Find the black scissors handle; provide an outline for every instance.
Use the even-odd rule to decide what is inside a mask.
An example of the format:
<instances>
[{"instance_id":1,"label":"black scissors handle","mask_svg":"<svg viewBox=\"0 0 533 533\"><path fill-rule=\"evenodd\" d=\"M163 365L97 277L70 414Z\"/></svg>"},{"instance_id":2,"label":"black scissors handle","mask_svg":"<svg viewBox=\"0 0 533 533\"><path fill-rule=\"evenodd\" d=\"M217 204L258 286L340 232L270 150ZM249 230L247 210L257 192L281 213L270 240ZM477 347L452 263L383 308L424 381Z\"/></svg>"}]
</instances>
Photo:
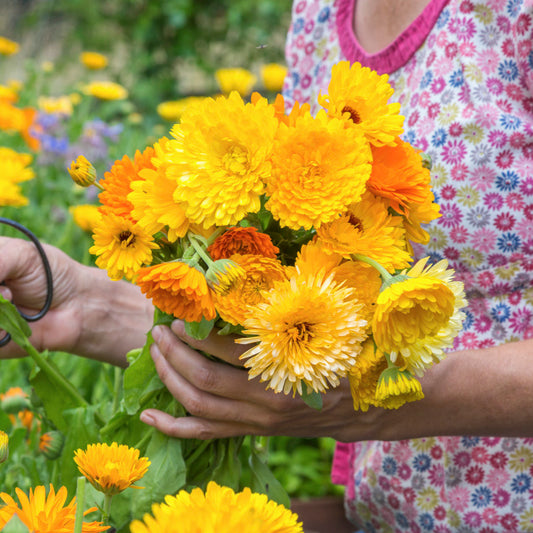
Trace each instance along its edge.
<instances>
[{"instance_id":1,"label":"black scissors handle","mask_svg":"<svg viewBox=\"0 0 533 533\"><path fill-rule=\"evenodd\" d=\"M45 272L47 289L47 294L43 308L36 315L27 315L21 311L18 312L26 321L33 322L42 318L49 311L53 297L53 278L49 262L45 252L38 238L29 230L24 226L8 218L0 217L0 223L8 225L16 229L28 237L36 247L41 258ZM0 347L5 345L11 340L11 336L8 332L0 341Z\"/></svg>"}]
</instances>

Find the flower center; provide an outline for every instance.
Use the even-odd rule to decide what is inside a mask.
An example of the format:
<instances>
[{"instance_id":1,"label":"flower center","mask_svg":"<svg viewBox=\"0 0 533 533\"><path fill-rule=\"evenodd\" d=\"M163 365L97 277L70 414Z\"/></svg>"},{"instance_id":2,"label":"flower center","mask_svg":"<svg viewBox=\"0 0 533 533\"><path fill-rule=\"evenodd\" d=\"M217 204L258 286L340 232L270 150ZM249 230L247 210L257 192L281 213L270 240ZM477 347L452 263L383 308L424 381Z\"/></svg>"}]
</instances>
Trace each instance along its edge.
<instances>
[{"instance_id":1,"label":"flower center","mask_svg":"<svg viewBox=\"0 0 533 533\"><path fill-rule=\"evenodd\" d=\"M239 146L233 146L223 155L223 164L225 169L230 173L236 175L243 175L247 173L249 169L248 152Z\"/></svg>"},{"instance_id":2,"label":"flower center","mask_svg":"<svg viewBox=\"0 0 533 533\"><path fill-rule=\"evenodd\" d=\"M119 234L118 238L123 248L124 247L128 247L134 245L136 240L135 236L131 231L127 230L123 231Z\"/></svg>"},{"instance_id":3,"label":"flower center","mask_svg":"<svg viewBox=\"0 0 533 533\"><path fill-rule=\"evenodd\" d=\"M313 335L311 329L311 324L304 322L295 324L287 329L287 332L293 341L300 342L308 342Z\"/></svg>"},{"instance_id":4,"label":"flower center","mask_svg":"<svg viewBox=\"0 0 533 533\"><path fill-rule=\"evenodd\" d=\"M359 114L356 110L349 106L344 106L342 110L342 114L346 113L350 113L350 118L355 124L359 124L361 122L361 118Z\"/></svg>"},{"instance_id":5,"label":"flower center","mask_svg":"<svg viewBox=\"0 0 533 533\"><path fill-rule=\"evenodd\" d=\"M364 227L362 221L357 217L352 214L349 214L349 224L352 226L357 230L362 233L364 232Z\"/></svg>"}]
</instances>

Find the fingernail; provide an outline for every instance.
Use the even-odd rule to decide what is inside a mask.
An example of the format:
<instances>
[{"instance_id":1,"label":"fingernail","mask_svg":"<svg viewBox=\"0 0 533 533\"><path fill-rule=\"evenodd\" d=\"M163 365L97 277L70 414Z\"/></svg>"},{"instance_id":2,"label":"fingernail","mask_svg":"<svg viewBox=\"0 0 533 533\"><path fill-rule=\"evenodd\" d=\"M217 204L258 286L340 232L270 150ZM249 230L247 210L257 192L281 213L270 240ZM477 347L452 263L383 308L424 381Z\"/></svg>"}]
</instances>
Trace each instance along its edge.
<instances>
[{"instance_id":1,"label":"fingernail","mask_svg":"<svg viewBox=\"0 0 533 533\"><path fill-rule=\"evenodd\" d=\"M162 336L162 327L160 326L154 326L152 329L152 336L155 342L157 343L161 340Z\"/></svg>"},{"instance_id":2,"label":"fingernail","mask_svg":"<svg viewBox=\"0 0 533 533\"><path fill-rule=\"evenodd\" d=\"M149 413L145 411L143 411L140 416L140 420L145 423L151 425L155 424L155 420L153 416Z\"/></svg>"},{"instance_id":3,"label":"fingernail","mask_svg":"<svg viewBox=\"0 0 533 533\"><path fill-rule=\"evenodd\" d=\"M171 327L172 331L177 335L181 335L185 334L185 330L184 323L182 320L176 320L172 322Z\"/></svg>"}]
</instances>

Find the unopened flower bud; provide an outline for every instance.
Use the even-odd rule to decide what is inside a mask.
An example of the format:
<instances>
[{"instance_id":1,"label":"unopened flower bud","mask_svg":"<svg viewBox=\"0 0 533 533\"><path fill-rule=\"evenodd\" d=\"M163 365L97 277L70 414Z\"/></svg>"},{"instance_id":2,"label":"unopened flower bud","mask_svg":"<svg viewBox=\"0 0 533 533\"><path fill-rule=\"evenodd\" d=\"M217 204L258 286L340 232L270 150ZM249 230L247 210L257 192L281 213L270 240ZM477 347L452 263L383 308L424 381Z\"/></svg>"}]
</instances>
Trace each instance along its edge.
<instances>
[{"instance_id":1,"label":"unopened flower bud","mask_svg":"<svg viewBox=\"0 0 533 533\"><path fill-rule=\"evenodd\" d=\"M7 395L3 397L0 403L0 407L5 413L12 414L16 414L22 411L27 410L31 408L31 403L27 396L21 394L19 395Z\"/></svg>"},{"instance_id":2,"label":"unopened flower bud","mask_svg":"<svg viewBox=\"0 0 533 533\"><path fill-rule=\"evenodd\" d=\"M96 171L93 165L81 154L74 162L73 160L69 169L68 167L68 171L73 181L77 184L83 187L88 187L96 182Z\"/></svg>"},{"instance_id":3,"label":"unopened flower bud","mask_svg":"<svg viewBox=\"0 0 533 533\"><path fill-rule=\"evenodd\" d=\"M0 464L4 462L8 459L9 451L8 442L9 440L8 436L5 432L0 430Z\"/></svg>"},{"instance_id":4,"label":"unopened flower bud","mask_svg":"<svg viewBox=\"0 0 533 533\"><path fill-rule=\"evenodd\" d=\"M239 281L245 277L246 273L244 269L237 263L229 259L219 259L210 266L206 274L206 279L208 284L214 292L221 295L225 294Z\"/></svg>"},{"instance_id":5,"label":"unopened flower bud","mask_svg":"<svg viewBox=\"0 0 533 533\"><path fill-rule=\"evenodd\" d=\"M48 432L41 435L39 443L39 449L47 459L54 460L59 458L61 454L65 440L64 436L60 431L52 430Z\"/></svg>"}]
</instances>

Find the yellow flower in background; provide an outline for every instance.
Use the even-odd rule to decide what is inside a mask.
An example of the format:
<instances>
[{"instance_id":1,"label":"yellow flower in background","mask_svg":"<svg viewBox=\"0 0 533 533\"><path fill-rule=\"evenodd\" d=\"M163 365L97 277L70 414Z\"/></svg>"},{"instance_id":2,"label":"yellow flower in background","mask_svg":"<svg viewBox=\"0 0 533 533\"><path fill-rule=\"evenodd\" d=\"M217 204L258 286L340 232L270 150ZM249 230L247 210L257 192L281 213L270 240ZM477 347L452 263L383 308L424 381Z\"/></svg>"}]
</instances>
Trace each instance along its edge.
<instances>
[{"instance_id":1,"label":"yellow flower in background","mask_svg":"<svg viewBox=\"0 0 533 533\"><path fill-rule=\"evenodd\" d=\"M18 43L0 35L0 55L9 56L18 53L20 47Z\"/></svg>"},{"instance_id":2,"label":"yellow flower in background","mask_svg":"<svg viewBox=\"0 0 533 533\"><path fill-rule=\"evenodd\" d=\"M265 296L265 301L250 309L243 333L251 336L235 340L241 344L256 344L241 356L251 378L258 377L277 393L303 393L303 383L309 391L324 392L331 386L336 388L340 378L346 376L356 362L357 356L361 350L361 343L365 340L367 323L360 315L362 305L357 301L354 289L333 282L333 276L326 277L320 273L315 276L296 275L289 280L276 283Z\"/></svg>"},{"instance_id":3,"label":"yellow flower in background","mask_svg":"<svg viewBox=\"0 0 533 533\"><path fill-rule=\"evenodd\" d=\"M200 322L204 317L207 321L214 319L216 315L212 292L209 288L203 273L181 261L173 261L139 269L135 282L140 288L142 293L152 300L153 304L166 313L188 322Z\"/></svg>"},{"instance_id":4,"label":"yellow flower in background","mask_svg":"<svg viewBox=\"0 0 533 533\"><path fill-rule=\"evenodd\" d=\"M183 113L189 105L202 101L205 97L195 96L190 96L182 99L162 102L156 108L157 112L161 118L170 122L177 122L180 120Z\"/></svg>"},{"instance_id":5,"label":"yellow flower in background","mask_svg":"<svg viewBox=\"0 0 533 533\"><path fill-rule=\"evenodd\" d=\"M361 352L357 356L356 364L352 368L348 375L353 402L354 410L359 410L366 412L370 406L378 406L379 404L376 399L376 391L378 380L383 371L387 368L387 362L383 352L376 348L373 339L369 338L363 343Z\"/></svg>"},{"instance_id":6,"label":"yellow flower in background","mask_svg":"<svg viewBox=\"0 0 533 533\"><path fill-rule=\"evenodd\" d=\"M406 403L419 400L424 398L420 382L407 370L401 370L395 367L390 367L383 371L379 378L376 391L376 400L381 407L392 409L397 409Z\"/></svg>"},{"instance_id":7,"label":"yellow flower in background","mask_svg":"<svg viewBox=\"0 0 533 533\"><path fill-rule=\"evenodd\" d=\"M378 348L389 354L392 362L402 369L406 369L417 375L421 375L430 365L443 359L445 355L444 350L452 345L453 339L461 329L465 314L461 310L466 304L463 288L463 283L451 280L455 271L447 268L447 261L443 260L434 265L426 266L428 258L424 258L416 263L410 270L404 270L396 282L392 282L378 296L372 324L373 335Z\"/></svg>"},{"instance_id":8,"label":"yellow flower in background","mask_svg":"<svg viewBox=\"0 0 533 533\"><path fill-rule=\"evenodd\" d=\"M67 169L74 183L82 187L88 187L92 185L96 182L97 175L94 167L84 155L80 155L77 159L71 162L71 166Z\"/></svg>"},{"instance_id":9,"label":"yellow flower in background","mask_svg":"<svg viewBox=\"0 0 533 533\"><path fill-rule=\"evenodd\" d=\"M86 450L78 449L74 454L74 460L80 471L97 490L109 495L114 495L119 493L131 486L145 475L150 464L149 458L139 456L140 450L113 442L110 446L105 443L91 444L87 446Z\"/></svg>"},{"instance_id":10,"label":"yellow flower in background","mask_svg":"<svg viewBox=\"0 0 533 533\"><path fill-rule=\"evenodd\" d=\"M151 160L151 168L144 168L139 171L139 178L131 181L130 186L131 192L127 194L127 200L132 206L131 215L148 232L154 234L161 230L166 231L168 239L173 242L180 237L184 237L189 229L189 221L186 216L184 206L174 201L173 195L177 185L176 180L167 177L164 161L169 145L168 138L162 138L154 144L152 152L154 156Z\"/></svg>"},{"instance_id":11,"label":"yellow flower in background","mask_svg":"<svg viewBox=\"0 0 533 533\"><path fill-rule=\"evenodd\" d=\"M73 102L69 96L50 97L38 96L38 108L43 111L50 114L57 113L62 114L68 116L72 115L73 109Z\"/></svg>"},{"instance_id":12,"label":"yellow flower in background","mask_svg":"<svg viewBox=\"0 0 533 533\"><path fill-rule=\"evenodd\" d=\"M358 201L365 190L366 184L371 172L371 156L370 147L362 134L346 129L342 121L328 118L322 110L315 118L309 114L297 118L293 128L281 123L272 154L272 175L267 184L267 208L281 225L297 230L301 228L309 229L332 221L352 203Z\"/></svg>"},{"instance_id":13,"label":"yellow flower in background","mask_svg":"<svg viewBox=\"0 0 533 533\"><path fill-rule=\"evenodd\" d=\"M181 491L175 496L167 495L161 504L157 503L152 505L152 514L145 514L142 520L135 520L130 525L130 533L169 533L178 529L180 533L233 533L237 532L256 533L303 533L302 523L298 521L298 516L290 510L268 498L265 494L254 493L247 487L240 492L235 492L231 488L218 485L210 480L205 491L195 487L191 492Z\"/></svg>"},{"instance_id":14,"label":"yellow flower in background","mask_svg":"<svg viewBox=\"0 0 533 533\"><path fill-rule=\"evenodd\" d=\"M84 90L85 94L89 95L102 100L120 100L128 97L128 91L121 85L117 83L109 81L94 81L85 86Z\"/></svg>"},{"instance_id":15,"label":"yellow flower in background","mask_svg":"<svg viewBox=\"0 0 533 533\"><path fill-rule=\"evenodd\" d=\"M246 104L238 94L234 92L228 98L220 97L215 100L208 98L187 108L183 115L180 123L174 126L171 132L175 140L171 141L164 161L167 177L176 180L177 184L173 200L184 205L187 219L204 227L235 225L247 215L259 211L265 187L264 182L270 177L271 169L270 157L278 122L274 116L274 109L267 104Z\"/></svg>"},{"instance_id":16,"label":"yellow flower in background","mask_svg":"<svg viewBox=\"0 0 533 533\"><path fill-rule=\"evenodd\" d=\"M264 301L266 292L272 288L276 281L286 280L286 270L279 260L254 254L233 254L230 259L244 269L246 275L236 283L231 286L224 294L213 294L215 306L221 318L233 325L242 325L249 315L248 308Z\"/></svg>"},{"instance_id":17,"label":"yellow flower in background","mask_svg":"<svg viewBox=\"0 0 533 533\"><path fill-rule=\"evenodd\" d=\"M99 70L105 68L108 64L108 58L104 55L97 52L85 51L80 54L80 60L83 65L89 69L94 70Z\"/></svg>"},{"instance_id":18,"label":"yellow flower in background","mask_svg":"<svg viewBox=\"0 0 533 533\"><path fill-rule=\"evenodd\" d=\"M319 104L325 108L332 117L342 118L347 126L361 130L370 143L376 146L387 145L394 145L398 136L403 132L403 125L404 117L399 115L400 103L387 103L395 91L388 82L388 74L381 75L367 67L362 67L358 62L351 64L347 61L341 61L332 67L331 78L328 88L328 94L319 96Z\"/></svg>"},{"instance_id":19,"label":"yellow flower in background","mask_svg":"<svg viewBox=\"0 0 533 533\"><path fill-rule=\"evenodd\" d=\"M0 85L0 101L2 101L11 104L15 103L18 99L18 95L17 91L10 87L5 85Z\"/></svg>"},{"instance_id":20,"label":"yellow flower in background","mask_svg":"<svg viewBox=\"0 0 533 533\"><path fill-rule=\"evenodd\" d=\"M222 93L227 96L232 92L235 91L242 97L246 97L250 94L258 78L248 70L243 68L223 68L225 69L220 69L215 72L215 78Z\"/></svg>"},{"instance_id":21,"label":"yellow flower in background","mask_svg":"<svg viewBox=\"0 0 533 533\"><path fill-rule=\"evenodd\" d=\"M0 430L0 464L4 462L8 459L9 453L9 438L7 434L3 431Z\"/></svg>"},{"instance_id":22,"label":"yellow flower in background","mask_svg":"<svg viewBox=\"0 0 533 533\"><path fill-rule=\"evenodd\" d=\"M54 63L51 61L43 61L41 64L41 68L43 72L48 73L53 72L53 71L55 67Z\"/></svg>"},{"instance_id":23,"label":"yellow flower in background","mask_svg":"<svg viewBox=\"0 0 533 533\"><path fill-rule=\"evenodd\" d=\"M152 235L144 230L140 225L129 219L116 216L112 213L104 214L94 230L93 238L94 244L88 251L97 257L95 262L97 266L107 271L110 278L116 280L124 278L132 280L142 266L150 264L152 260L152 250L159 248Z\"/></svg>"},{"instance_id":24,"label":"yellow flower in background","mask_svg":"<svg viewBox=\"0 0 533 533\"><path fill-rule=\"evenodd\" d=\"M44 486L38 486L29 490L29 496L19 488L15 489L20 504L16 503L14 499L7 493L0 493L0 497L6 505L0 509L0 527L2 524L2 516L10 518L15 514L31 533L65 533L74 531L76 508L76 498L73 498L69 504L65 505L67 497L67 489L63 485L56 493L54 487L50 485L48 496ZM100 522L82 522L82 533L97 533L108 530L110 526L105 526ZM94 507L83 512L84 516L98 509Z\"/></svg>"},{"instance_id":25,"label":"yellow flower in background","mask_svg":"<svg viewBox=\"0 0 533 533\"><path fill-rule=\"evenodd\" d=\"M288 71L287 66L275 63L271 63L261 66L261 77L263 85L266 90L273 92L280 92L283 87L284 81Z\"/></svg>"},{"instance_id":26,"label":"yellow flower in background","mask_svg":"<svg viewBox=\"0 0 533 533\"><path fill-rule=\"evenodd\" d=\"M98 206L90 204L85 204L83 205L73 206L69 207L69 211L73 218L75 223L85 232L92 233L102 218L102 215L99 210Z\"/></svg>"},{"instance_id":27,"label":"yellow flower in background","mask_svg":"<svg viewBox=\"0 0 533 533\"><path fill-rule=\"evenodd\" d=\"M375 260L390 272L408 266L411 258L407 251L402 217L389 215L387 202L367 192L358 203L351 204L342 217L337 217L331 222L317 228L318 239L326 249L349 258L352 254L361 254Z\"/></svg>"},{"instance_id":28,"label":"yellow flower in background","mask_svg":"<svg viewBox=\"0 0 533 533\"><path fill-rule=\"evenodd\" d=\"M18 183L33 179L35 176L34 170L29 167L34 158L29 154L19 153L7 147L0 147L0 206L9 206L20 207L28 204L30 200L22 194L22 190Z\"/></svg>"}]
</instances>

